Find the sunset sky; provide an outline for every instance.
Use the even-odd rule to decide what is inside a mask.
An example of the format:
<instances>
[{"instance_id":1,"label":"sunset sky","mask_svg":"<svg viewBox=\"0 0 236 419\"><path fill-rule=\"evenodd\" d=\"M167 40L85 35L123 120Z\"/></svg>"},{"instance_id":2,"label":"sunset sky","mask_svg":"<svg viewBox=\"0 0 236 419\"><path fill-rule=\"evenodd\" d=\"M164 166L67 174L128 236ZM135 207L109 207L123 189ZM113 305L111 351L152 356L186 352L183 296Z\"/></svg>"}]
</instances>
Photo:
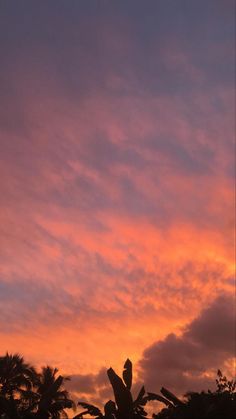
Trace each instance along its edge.
<instances>
[{"instance_id":1,"label":"sunset sky","mask_svg":"<svg viewBox=\"0 0 236 419\"><path fill-rule=\"evenodd\" d=\"M158 391L162 385L179 392L207 386L218 368L231 375L234 350L234 130L235 122L234 79L235 65L234 24L235 0L64 0L36 1L0 0L0 39L1 45L0 92L0 229L0 351L22 353L26 360L38 366L49 364L74 378L69 385L73 393L89 400L103 400L108 394L104 367L113 366L119 373L127 356L134 362L137 382L145 382L148 391Z\"/></svg>"}]
</instances>

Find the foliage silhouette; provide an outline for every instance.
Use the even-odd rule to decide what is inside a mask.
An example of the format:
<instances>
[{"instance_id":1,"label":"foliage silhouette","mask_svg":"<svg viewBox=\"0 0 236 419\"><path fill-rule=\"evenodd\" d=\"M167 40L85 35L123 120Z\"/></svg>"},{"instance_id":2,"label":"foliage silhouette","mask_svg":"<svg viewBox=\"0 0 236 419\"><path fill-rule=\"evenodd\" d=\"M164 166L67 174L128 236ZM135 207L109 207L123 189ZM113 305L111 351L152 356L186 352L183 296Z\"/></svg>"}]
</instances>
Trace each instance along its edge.
<instances>
[{"instance_id":1,"label":"foliage silhouette","mask_svg":"<svg viewBox=\"0 0 236 419\"><path fill-rule=\"evenodd\" d=\"M22 416L24 412L27 412L34 398L33 388L37 381L37 374L34 368L25 362L23 358L19 354L9 355L8 353L4 356L0 357L0 415L5 414L5 417L13 418L15 419Z\"/></svg>"},{"instance_id":2,"label":"foliage silhouette","mask_svg":"<svg viewBox=\"0 0 236 419\"><path fill-rule=\"evenodd\" d=\"M146 393L144 386L141 389L136 399L134 400L131 392L132 382L132 364L128 358L124 364L123 379L116 374L114 370L110 367L107 371L107 374L114 393L115 403L111 400L106 403L104 407L104 415L100 410L100 409L92 405L82 402L77 403L86 409L73 419L83 419L84 416L88 414L97 419L145 419L148 413L144 410L144 406L150 401L157 400L169 405L170 403L168 400L161 396L153 393Z\"/></svg>"},{"instance_id":3,"label":"foliage silhouette","mask_svg":"<svg viewBox=\"0 0 236 419\"><path fill-rule=\"evenodd\" d=\"M89 416L98 419L147 419L147 413L144 408L148 402L155 400L166 405L160 412L153 415L153 419L232 419L236 417L236 381L230 381L218 370L216 382L216 391L189 392L181 400L164 387L160 390L161 394L146 392L143 386L135 400L131 394L132 384L132 363L128 358L125 363L122 378L111 368L106 371L113 390L115 401L110 400L104 405L104 413L97 407L85 402L77 403L85 410L74 417L74 419L85 419ZM21 356L17 354L11 355L7 353L5 356L0 357L0 419L55 419L68 418L66 410L76 407L74 403L70 398L69 393L65 390L64 385L69 378L58 375L58 369L44 366L39 374L32 365L27 364Z\"/></svg>"},{"instance_id":4,"label":"foliage silhouette","mask_svg":"<svg viewBox=\"0 0 236 419\"><path fill-rule=\"evenodd\" d=\"M228 381L226 377L222 375L221 371L219 369L217 373L218 378L216 379L217 389L215 392L210 391L206 392L203 391L199 393L195 392L190 392L185 395L185 400L181 401L175 396L167 390L162 388L161 391L164 396L170 401L170 405L157 414L152 416L155 419L232 419L236 417L236 394L235 390L236 386L236 380Z\"/></svg>"},{"instance_id":5,"label":"foliage silhouette","mask_svg":"<svg viewBox=\"0 0 236 419\"><path fill-rule=\"evenodd\" d=\"M113 389L115 403L111 401L107 402L104 407L104 413L98 408L87 403L80 402L79 405L86 409L73 419L83 419L87 414L98 419L145 419L148 413L144 410L144 406L150 401L158 401L167 405L158 413L153 415L153 419L232 419L236 417L236 381L228 381L226 377L218 370L218 377L216 381L217 389L215 392L208 391L199 393L195 392L191 392L186 394L183 400L181 400L167 389L163 387L161 389L161 395L148 392L146 396L145 388L142 387L137 398L133 401L131 392L132 382L132 364L128 359L124 365L123 380L118 376L112 368L107 371L108 377Z\"/></svg>"},{"instance_id":6,"label":"foliage silhouette","mask_svg":"<svg viewBox=\"0 0 236 419\"><path fill-rule=\"evenodd\" d=\"M37 373L33 367L25 363L23 358L17 354L11 355L7 354L0 358L0 419L29 419L33 418L42 419L56 419L68 417L64 409L73 408L75 403L70 399L67 391L63 388L65 381L70 378L57 375L58 370L47 366L42 369L41 373Z\"/></svg>"},{"instance_id":7,"label":"foliage silhouette","mask_svg":"<svg viewBox=\"0 0 236 419\"><path fill-rule=\"evenodd\" d=\"M62 387L67 379L68 381L70 377L64 377L60 375L57 377L58 370L55 367L54 369L48 366L42 368L37 387L38 403L38 409L36 417L48 419L48 418L57 419L61 417L68 417L64 409L73 408L75 403L70 399L68 393L64 388L62 391Z\"/></svg>"}]
</instances>

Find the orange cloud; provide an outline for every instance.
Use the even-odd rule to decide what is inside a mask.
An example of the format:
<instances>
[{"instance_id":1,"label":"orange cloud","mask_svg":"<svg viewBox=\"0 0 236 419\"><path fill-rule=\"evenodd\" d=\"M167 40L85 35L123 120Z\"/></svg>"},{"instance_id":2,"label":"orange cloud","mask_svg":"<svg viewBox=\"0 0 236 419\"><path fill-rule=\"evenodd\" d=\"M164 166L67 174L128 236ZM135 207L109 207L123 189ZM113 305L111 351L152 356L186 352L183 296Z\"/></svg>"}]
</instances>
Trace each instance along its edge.
<instances>
[{"instance_id":1,"label":"orange cloud","mask_svg":"<svg viewBox=\"0 0 236 419\"><path fill-rule=\"evenodd\" d=\"M191 32L193 45L201 38L211 46L212 59L200 43L196 49L178 27L179 37L168 32L176 23L169 24L163 36L163 23L152 26L152 14L148 16L148 28L140 17L138 5L129 17L129 10L108 19L103 13L96 19L89 14L83 22L71 19L63 32L59 23L64 21L64 15L54 21L57 37L40 38L46 31L31 28L33 45L23 41L24 49L9 47L9 59L0 72L8 87L3 90L6 105L1 115L1 207L0 264L1 351L22 352L28 360L38 365L48 363L58 367L67 374L88 375L91 384L100 368L111 365L118 370L127 356L137 363L145 348L173 333L178 341L185 327L222 293L233 294L234 259L233 238L234 216L233 135L234 123L232 85L227 69L231 66L227 60L232 43L225 40L228 28L219 44L206 34L202 21L197 21L198 38L185 21L187 33ZM16 25L15 32L22 29Z\"/></svg>"}]
</instances>

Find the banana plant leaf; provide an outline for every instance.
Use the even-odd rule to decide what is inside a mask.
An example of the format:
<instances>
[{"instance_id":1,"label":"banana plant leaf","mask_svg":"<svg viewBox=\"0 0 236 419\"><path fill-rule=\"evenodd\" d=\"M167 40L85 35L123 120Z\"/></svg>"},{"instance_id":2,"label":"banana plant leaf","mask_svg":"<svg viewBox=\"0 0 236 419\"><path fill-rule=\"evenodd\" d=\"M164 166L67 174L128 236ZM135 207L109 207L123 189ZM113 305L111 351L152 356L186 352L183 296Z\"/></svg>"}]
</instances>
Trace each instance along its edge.
<instances>
[{"instance_id":1,"label":"banana plant leaf","mask_svg":"<svg viewBox=\"0 0 236 419\"><path fill-rule=\"evenodd\" d=\"M131 390L132 382L132 362L128 359L127 359L124 365L123 376L124 383L125 383L127 388L130 390Z\"/></svg>"},{"instance_id":2,"label":"banana plant leaf","mask_svg":"<svg viewBox=\"0 0 236 419\"><path fill-rule=\"evenodd\" d=\"M107 372L109 380L112 386L116 403L118 408L119 413L124 419L129 417L131 415L133 404L132 396L130 391L126 386L122 380L115 372L111 367Z\"/></svg>"},{"instance_id":3,"label":"banana plant leaf","mask_svg":"<svg viewBox=\"0 0 236 419\"><path fill-rule=\"evenodd\" d=\"M160 390L164 397L170 401L175 405L173 406L182 406L185 404L172 393L168 390L166 388L162 387L161 390Z\"/></svg>"}]
</instances>

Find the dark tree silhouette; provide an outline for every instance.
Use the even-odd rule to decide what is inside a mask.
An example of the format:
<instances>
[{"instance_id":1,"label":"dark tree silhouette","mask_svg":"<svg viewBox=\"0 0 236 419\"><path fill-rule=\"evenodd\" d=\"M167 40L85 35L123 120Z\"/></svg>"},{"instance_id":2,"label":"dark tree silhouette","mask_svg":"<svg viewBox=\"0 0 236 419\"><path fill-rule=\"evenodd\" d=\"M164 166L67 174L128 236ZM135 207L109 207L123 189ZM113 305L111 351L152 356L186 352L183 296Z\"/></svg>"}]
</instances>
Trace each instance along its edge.
<instances>
[{"instance_id":1,"label":"dark tree silhouette","mask_svg":"<svg viewBox=\"0 0 236 419\"><path fill-rule=\"evenodd\" d=\"M153 415L153 419L232 419L236 417L236 381L230 381L218 370L216 382L217 387L215 391L189 392L181 400L165 388L161 388L161 394L146 392L143 386L135 400L131 392L132 384L132 363L128 358L125 363L122 378L111 368L106 371L114 394L114 401L110 400L105 404L103 412L97 407L85 402L77 403L86 410L73 417L76 419L85 419L89 416L98 419L147 419L146 404L150 401L156 400L166 405L160 412ZM69 418L65 410L76 407L65 389L64 384L69 378L58 375L58 370L49 366L42 368L41 372L37 373L34 367L26 363L23 357L17 354L11 355L7 353L5 356L0 357L0 419L54 419Z\"/></svg>"},{"instance_id":2,"label":"dark tree silhouette","mask_svg":"<svg viewBox=\"0 0 236 419\"><path fill-rule=\"evenodd\" d=\"M185 400L181 401L175 396L167 390L162 388L161 392L170 402L169 406L156 415L154 415L154 419L232 419L236 417L236 391L235 393L236 383L234 380L230 381L218 370L217 374L218 378L216 380L217 388L215 392L208 390L207 392L203 391L199 393L197 392L190 392L185 395Z\"/></svg>"},{"instance_id":3,"label":"dark tree silhouette","mask_svg":"<svg viewBox=\"0 0 236 419\"><path fill-rule=\"evenodd\" d=\"M70 378L59 375L57 377L58 370L47 366L42 369L41 373L37 373L33 367L25 363L23 358L17 354L11 355L7 354L0 358L0 419L52 419L67 418L68 416L64 409L69 409L74 407L74 402L70 399L67 391L63 388L65 381Z\"/></svg>"},{"instance_id":4,"label":"dark tree silhouette","mask_svg":"<svg viewBox=\"0 0 236 419\"><path fill-rule=\"evenodd\" d=\"M54 419L58 419L61 417L67 418L68 416L64 409L74 408L74 402L69 398L69 394L63 387L66 380L69 380L69 377L57 376L58 371L55 367L54 369L48 366L42 368L42 371L39 377L38 383L36 391L38 397L36 417L42 419L46 419L50 418Z\"/></svg>"},{"instance_id":5,"label":"dark tree silhouette","mask_svg":"<svg viewBox=\"0 0 236 419\"><path fill-rule=\"evenodd\" d=\"M33 367L25 362L23 357L18 354L11 355L7 353L5 356L0 357L0 416L3 416L16 419L22 416L24 412L27 412L34 397L33 388L37 381L37 373Z\"/></svg>"}]
</instances>

